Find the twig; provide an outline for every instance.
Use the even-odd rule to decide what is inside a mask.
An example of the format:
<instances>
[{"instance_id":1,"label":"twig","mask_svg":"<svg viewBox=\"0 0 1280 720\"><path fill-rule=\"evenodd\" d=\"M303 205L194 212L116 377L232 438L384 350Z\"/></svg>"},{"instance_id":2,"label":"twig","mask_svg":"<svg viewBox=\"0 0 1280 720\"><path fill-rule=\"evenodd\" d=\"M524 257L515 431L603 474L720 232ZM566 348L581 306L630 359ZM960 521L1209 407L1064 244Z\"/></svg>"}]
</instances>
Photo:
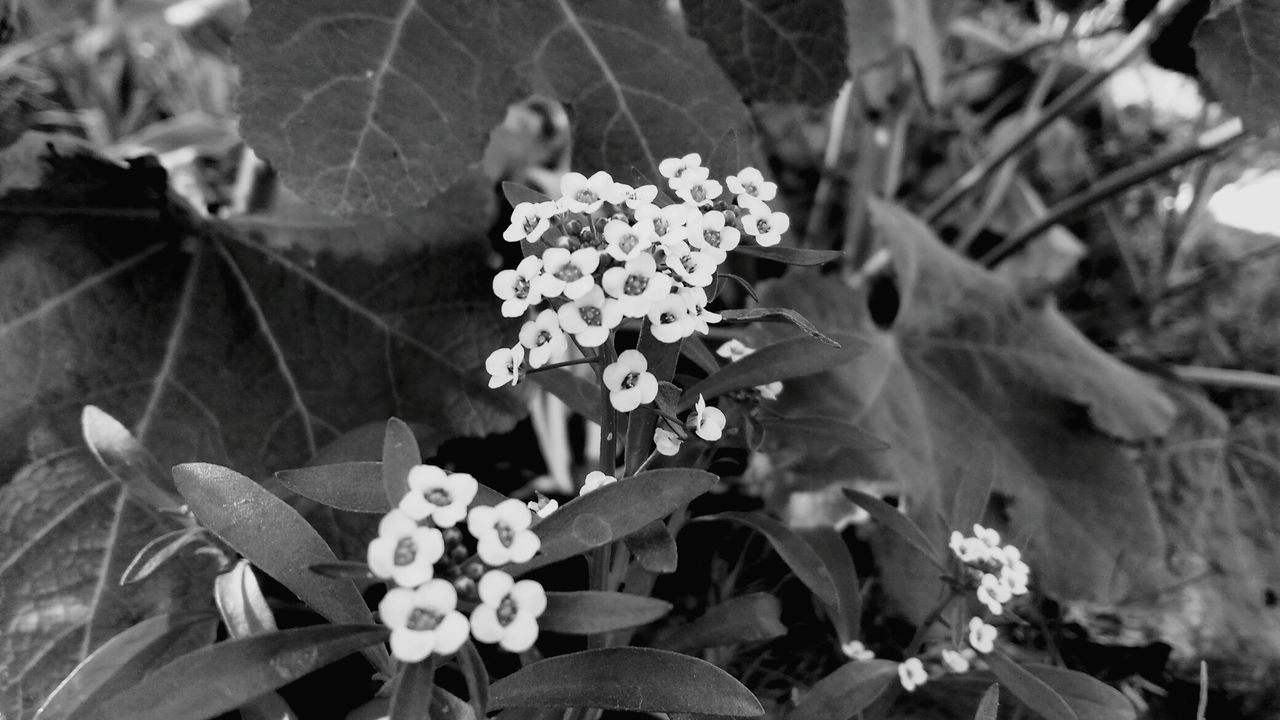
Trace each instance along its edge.
<instances>
[{"instance_id":1,"label":"twig","mask_svg":"<svg viewBox=\"0 0 1280 720\"><path fill-rule=\"evenodd\" d=\"M1228 388L1280 392L1280 376L1253 371L1197 366L1177 366L1172 368L1173 373L1182 380L1202 385Z\"/></svg>"},{"instance_id":2,"label":"twig","mask_svg":"<svg viewBox=\"0 0 1280 720\"><path fill-rule=\"evenodd\" d=\"M1147 16L1103 61L1100 66L1076 82L1052 103L1029 125L1017 136L963 175L941 196L922 213L924 220L932 223L1030 142L1045 128L1079 101L1091 93L1120 68L1134 58L1189 0L1162 0Z\"/></svg>"},{"instance_id":3,"label":"twig","mask_svg":"<svg viewBox=\"0 0 1280 720\"><path fill-rule=\"evenodd\" d=\"M819 182L815 191L813 204L808 217L805 232L805 245L810 246L821 226L825 225L834 190L834 180L844 137L852 94L854 79L850 77L841 87L832 107L827 140Z\"/></svg>"},{"instance_id":4,"label":"twig","mask_svg":"<svg viewBox=\"0 0 1280 720\"><path fill-rule=\"evenodd\" d=\"M1252 261L1264 259L1280 252L1280 241L1251 251L1231 261L1202 269L1195 277L1168 288L1159 296L1158 301L1164 301L1195 288L1205 283L1242 267Z\"/></svg>"},{"instance_id":5,"label":"twig","mask_svg":"<svg viewBox=\"0 0 1280 720\"><path fill-rule=\"evenodd\" d=\"M1206 720L1206 715L1208 700L1208 671L1206 662L1203 659L1200 663L1199 674L1199 681L1200 689L1196 716L1196 720Z\"/></svg>"},{"instance_id":6,"label":"twig","mask_svg":"<svg viewBox=\"0 0 1280 720\"><path fill-rule=\"evenodd\" d=\"M1216 153L1237 143L1246 136L1239 119L1229 121L1203 134L1194 142L1184 147L1119 171L1103 179L1086 190L1054 206L1039 220L1013 234L981 258L981 263L991 268L1019 250L1040 234L1069 216L1104 199L1197 158Z\"/></svg>"}]
</instances>

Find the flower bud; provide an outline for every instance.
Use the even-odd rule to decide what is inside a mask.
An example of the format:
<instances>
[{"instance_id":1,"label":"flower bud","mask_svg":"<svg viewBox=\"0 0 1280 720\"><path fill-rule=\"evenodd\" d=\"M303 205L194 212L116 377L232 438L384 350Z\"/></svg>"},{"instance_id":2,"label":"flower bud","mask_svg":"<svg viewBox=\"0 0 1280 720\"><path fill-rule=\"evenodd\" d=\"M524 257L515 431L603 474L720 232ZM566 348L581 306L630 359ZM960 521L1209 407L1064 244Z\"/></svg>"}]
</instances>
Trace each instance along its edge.
<instances>
[{"instance_id":1,"label":"flower bud","mask_svg":"<svg viewBox=\"0 0 1280 720\"><path fill-rule=\"evenodd\" d=\"M453 580L452 583L459 597L474 597L477 590L477 585L476 581L469 577L465 576L461 576Z\"/></svg>"}]
</instances>

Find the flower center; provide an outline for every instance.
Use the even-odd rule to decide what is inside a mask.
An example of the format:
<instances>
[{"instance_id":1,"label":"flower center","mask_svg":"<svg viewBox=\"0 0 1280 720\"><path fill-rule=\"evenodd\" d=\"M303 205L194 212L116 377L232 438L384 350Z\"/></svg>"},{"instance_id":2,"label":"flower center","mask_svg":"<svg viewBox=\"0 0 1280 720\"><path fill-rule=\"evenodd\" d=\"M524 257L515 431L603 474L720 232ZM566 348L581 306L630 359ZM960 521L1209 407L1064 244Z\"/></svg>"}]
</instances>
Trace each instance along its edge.
<instances>
[{"instance_id":1,"label":"flower center","mask_svg":"<svg viewBox=\"0 0 1280 720\"><path fill-rule=\"evenodd\" d=\"M631 389L639 382L639 373L632 372L624 377L621 383L621 387L625 389Z\"/></svg>"},{"instance_id":2,"label":"flower center","mask_svg":"<svg viewBox=\"0 0 1280 720\"><path fill-rule=\"evenodd\" d=\"M761 233L769 233L771 229L769 221L766 219L759 219L756 223L758 231Z\"/></svg>"},{"instance_id":3,"label":"flower center","mask_svg":"<svg viewBox=\"0 0 1280 720\"><path fill-rule=\"evenodd\" d=\"M669 312L665 312L659 315L659 319L662 324L667 324L674 323L677 318L673 313Z\"/></svg>"},{"instance_id":4,"label":"flower center","mask_svg":"<svg viewBox=\"0 0 1280 720\"><path fill-rule=\"evenodd\" d=\"M585 323L590 326L602 326L602 314L599 308L592 306L584 306L579 308L580 316Z\"/></svg>"},{"instance_id":5,"label":"flower center","mask_svg":"<svg viewBox=\"0 0 1280 720\"><path fill-rule=\"evenodd\" d=\"M443 616L431 610L423 608L414 608L411 612L406 622L406 627L411 630L418 631L427 631L434 630L442 622Z\"/></svg>"},{"instance_id":6,"label":"flower center","mask_svg":"<svg viewBox=\"0 0 1280 720\"><path fill-rule=\"evenodd\" d=\"M540 331L535 340L535 345L539 347L551 341L553 336L546 330Z\"/></svg>"},{"instance_id":7,"label":"flower center","mask_svg":"<svg viewBox=\"0 0 1280 720\"><path fill-rule=\"evenodd\" d=\"M442 488L433 488L424 493L424 496L429 503L438 507L445 507L451 505L453 501L449 492Z\"/></svg>"},{"instance_id":8,"label":"flower center","mask_svg":"<svg viewBox=\"0 0 1280 720\"><path fill-rule=\"evenodd\" d=\"M700 203L706 200L706 190L701 184L695 185L690 189L690 195L695 202Z\"/></svg>"},{"instance_id":9,"label":"flower center","mask_svg":"<svg viewBox=\"0 0 1280 720\"><path fill-rule=\"evenodd\" d=\"M511 623L515 618L518 611L518 605L508 594L499 604L495 613L498 620L501 625L505 626Z\"/></svg>"},{"instance_id":10,"label":"flower center","mask_svg":"<svg viewBox=\"0 0 1280 720\"><path fill-rule=\"evenodd\" d=\"M665 220L660 218L653 220L653 225L657 234L661 236L667 234L669 229L669 223Z\"/></svg>"},{"instance_id":11,"label":"flower center","mask_svg":"<svg viewBox=\"0 0 1280 720\"><path fill-rule=\"evenodd\" d=\"M703 236L706 243L712 247L719 248L720 246L720 231L708 229L704 231Z\"/></svg>"},{"instance_id":12,"label":"flower center","mask_svg":"<svg viewBox=\"0 0 1280 720\"><path fill-rule=\"evenodd\" d=\"M595 202L598 198L596 194L589 189L582 189L577 192L574 197L577 202L588 204Z\"/></svg>"},{"instance_id":13,"label":"flower center","mask_svg":"<svg viewBox=\"0 0 1280 720\"><path fill-rule=\"evenodd\" d=\"M555 273L555 277L567 282L572 282L580 279L583 275L582 271L575 265L571 263L565 266Z\"/></svg>"},{"instance_id":14,"label":"flower center","mask_svg":"<svg viewBox=\"0 0 1280 720\"><path fill-rule=\"evenodd\" d=\"M687 255L679 259L684 269L688 273L692 273L697 269L697 265L692 255Z\"/></svg>"},{"instance_id":15,"label":"flower center","mask_svg":"<svg viewBox=\"0 0 1280 720\"><path fill-rule=\"evenodd\" d=\"M505 547L510 547L514 540L515 532L508 524L501 522L495 523L495 531L501 544Z\"/></svg>"},{"instance_id":16,"label":"flower center","mask_svg":"<svg viewBox=\"0 0 1280 720\"><path fill-rule=\"evenodd\" d=\"M528 234L531 233L537 226L541 219L533 215L530 215L525 217L523 224L524 233Z\"/></svg>"},{"instance_id":17,"label":"flower center","mask_svg":"<svg viewBox=\"0 0 1280 720\"><path fill-rule=\"evenodd\" d=\"M393 558L394 565L399 566L405 566L410 564L415 560L417 552L416 545L412 538L405 537L399 540L395 548Z\"/></svg>"},{"instance_id":18,"label":"flower center","mask_svg":"<svg viewBox=\"0 0 1280 720\"><path fill-rule=\"evenodd\" d=\"M618 242L619 248L626 254L630 254L635 247L639 245L640 241L639 237L633 233L627 233L620 238Z\"/></svg>"},{"instance_id":19,"label":"flower center","mask_svg":"<svg viewBox=\"0 0 1280 720\"><path fill-rule=\"evenodd\" d=\"M519 277L515 282L513 287L516 299L526 299L531 287L530 283L525 277Z\"/></svg>"},{"instance_id":20,"label":"flower center","mask_svg":"<svg viewBox=\"0 0 1280 720\"><path fill-rule=\"evenodd\" d=\"M758 194L758 188L753 184L744 182L742 185L746 195L747 194L754 197Z\"/></svg>"},{"instance_id":21,"label":"flower center","mask_svg":"<svg viewBox=\"0 0 1280 720\"><path fill-rule=\"evenodd\" d=\"M648 282L648 278L643 276L635 275L629 275L624 284L624 294L632 296L642 295L647 288Z\"/></svg>"}]
</instances>

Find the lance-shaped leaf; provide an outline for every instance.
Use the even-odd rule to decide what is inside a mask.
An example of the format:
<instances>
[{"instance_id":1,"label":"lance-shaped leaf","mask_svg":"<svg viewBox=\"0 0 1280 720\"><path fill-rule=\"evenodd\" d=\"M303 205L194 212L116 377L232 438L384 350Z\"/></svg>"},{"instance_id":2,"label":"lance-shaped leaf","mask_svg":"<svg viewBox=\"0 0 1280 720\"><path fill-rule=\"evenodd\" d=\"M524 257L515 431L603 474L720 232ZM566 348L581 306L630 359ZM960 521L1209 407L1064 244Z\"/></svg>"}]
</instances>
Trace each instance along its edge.
<instances>
[{"instance_id":1,"label":"lance-shaped leaf","mask_svg":"<svg viewBox=\"0 0 1280 720\"><path fill-rule=\"evenodd\" d=\"M884 660L874 659L866 661L847 662L817 683L804 695L789 716L789 720L847 720L854 717L877 699L898 680L897 671L898 663Z\"/></svg>"},{"instance_id":2,"label":"lance-shaped leaf","mask_svg":"<svg viewBox=\"0 0 1280 720\"><path fill-rule=\"evenodd\" d=\"M374 461L360 461L307 467L277 472L275 477L286 487L302 496L341 510L365 513L384 513L390 508L383 482L382 463Z\"/></svg>"},{"instance_id":3,"label":"lance-shaped leaf","mask_svg":"<svg viewBox=\"0 0 1280 720\"><path fill-rule=\"evenodd\" d=\"M984 693L980 700L974 716L974 720L997 720L998 716L999 705L1000 687L998 683L993 683Z\"/></svg>"},{"instance_id":4,"label":"lance-shaped leaf","mask_svg":"<svg viewBox=\"0 0 1280 720\"><path fill-rule=\"evenodd\" d=\"M995 652L983 656L1001 684L1011 692L1028 707L1048 720L1082 720L1078 714L1054 688L1000 652Z\"/></svg>"},{"instance_id":5,"label":"lance-shaped leaf","mask_svg":"<svg viewBox=\"0 0 1280 720\"><path fill-rule=\"evenodd\" d=\"M422 458L416 437L407 424L395 417L388 420L383 445L381 469L382 483L386 499L392 507L396 506L409 491L408 476L412 468L422 463Z\"/></svg>"},{"instance_id":6,"label":"lance-shaped leaf","mask_svg":"<svg viewBox=\"0 0 1280 720\"><path fill-rule=\"evenodd\" d=\"M761 417L760 422L770 435L794 439L800 436L804 439L821 443L830 447L842 447L862 451L884 450L889 447L887 443L873 436L865 430L843 419L817 416L804 416L790 415L785 417Z\"/></svg>"},{"instance_id":7,"label":"lance-shaped leaf","mask_svg":"<svg viewBox=\"0 0 1280 720\"><path fill-rule=\"evenodd\" d=\"M735 390L813 374L834 368L851 361L866 348L866 344L852 335L835 333L831 335L841 346L835 347L818 342L808 337L792 338L772 343L737 361L729 364L687 389L679 406L681 410L693 407L699 395L710 398Z\"/></svg>"},{"instance_id":8,"label":"lance-shaped leaf","mask_svg":"<svg viewBox=\"0 0 1280 720\"><path fill-rule=\"evenodd\" d=\"M118 421L99 408L89 405L84 408L81 419L82 431L86 444L95 457L112 475L121 480L132 493L158 510L177 507L179 503L172 480L152 454Z\"/></svg>"},{"instance_id":9,"label":"lance-shaped leaf","mask_svg":"<svg viewBox=\"0 0 1280 720\"><path fill-rule=\"evenodd\" d=\"M672 606L665 601L627 593L596 591L578 591L574 592L547 592L547 609L538 620L539 629L545 631L569 634L588 635L644 625L661 618L670 612Z\"/></svg>"},{"instance_id":10,"label":"lance-shaped leaf","mask_svg":"<svg viewBox=\"0 0 1280 720\"><path fill-rule=\"evenodd\" d=\"M696 619L663 635L654 645L660 649L681 652L741 643L757 642L783 636L788 631L781 621L781 605L776 597L767 593L753 593L729 599L710 608Z\"/></svg>"},{"instance_id":11,"label":"lance-shaped leaf","mask_svg":"<svg viewBox=\"0 0 1280 720\"><path fill-rule=\"evenodd\" d=\"M798 531L822 561L832 579L836 596L836 604L828 605L841 645L856 639L861 635L861 588L851 553L840 533L831 527L819 526Z\"/></svg>"},{"instance_id":12,"label":"lance-shaped leaf","mask_svg":"<svg viewBox=\"0 0 1280 720\"><path fill-rule=\"evenodd\" d=\"M825 250L780 246L766 247L744 244L735 248L735 253L751 256L797 266L817 266L840 259L843 255L842 251Z\"/></svg>"},{"instance_id":13,"label":"lance-shaped leaf","mask_svg":"<svg viewBox=\"0 0 1280 720\"><path fill-rule=\"evenodd\" d=\"M513 573L523 572L574 556L596 547L621 539L674 511L710 489L718 479L715 475L699 470L681 468L646 471L572 500L533 528L541 541L541 551L531 562L513 567Z\"/></svg>"},{"instance_id":14,"label":"lance-shaped leaf","mask_svg":"<svg viewBox=\"0 0 1280 720\"><path fill-rule=\"evenodd\" d=\"M734 717L755 717L763 714L763 709L752 693L729 675L712 664L681 654L658 650L631 647L591 650L554 657L534 663L494 683L491 688L491 708L498 709L512 707L588 707L639 712L679 712Z\"/></svg>"},{"instance_id":15,"label":"lance-shaped leaf","mask_svg":"<svg viewBox=\"0 0 1280 720\"><path fill-rule=\"evenodd\" d=\"M144 680L99 706L88 717L92 720L108 720L127 717L133 720L200 720L233 710L245 702L289 683L321 667L385 640L390 632L382 626L322 625L282 631L222 642L176 659L148 676Z\"/></svg>"},{"instance_id":16,"label":"lance-shaped leaf","mask_svg":"<svg viewBox=\"0 0 1280 720\"><path fill-rule=\"evenodd\" d=\"M887 529L900 537L935 565L943 568L943 560L938 551L923 530L899 510L879 498L851 488L846 488L842 491L847 498L868 512L873 518Z\"/></svg>"},{"instance_id":17,"label":"lance-shaped leaf","mask_svg":"<svg viewBox=\"0 0 1280 720\"><path fill-rule=\"evenodd\" d=\"M1033 663L1022 665L1024 669L1055 691L1077 714L1083 720L1134 720L1137 715L1135 707L1120 691L1086 674L1060 667Z\"/></svg>"},{"instance_id":18,"label":"lance-shaped leaf","mask_svg":"<svg viewBox=\"0 0 1280 720\"><path fill-rule=\"evenodd\" d=\"M793 324L811 337L830 346L839 348L840 344L819 331L811 322L798 312L787 308L755 307L754 308L725 310L720 313L723 322L731 324L736 323L771 322L785 322Z\"/></svg>"},{"instance_id":19,"label":"lance-shaped leaf","mask_svg":"<svg viewBox=\"0 0 1280 720\"><path fill-rule=\"evenodd\" d=\"M760 513L740 512L728 512L715 515L700 517L699 521L728 520L742 524L762 534L782 559L819 600L829 605L837 605L837 594L833 580L826 566L814 550L793 530L779 522Z\"/></svg>"}]
</instances>

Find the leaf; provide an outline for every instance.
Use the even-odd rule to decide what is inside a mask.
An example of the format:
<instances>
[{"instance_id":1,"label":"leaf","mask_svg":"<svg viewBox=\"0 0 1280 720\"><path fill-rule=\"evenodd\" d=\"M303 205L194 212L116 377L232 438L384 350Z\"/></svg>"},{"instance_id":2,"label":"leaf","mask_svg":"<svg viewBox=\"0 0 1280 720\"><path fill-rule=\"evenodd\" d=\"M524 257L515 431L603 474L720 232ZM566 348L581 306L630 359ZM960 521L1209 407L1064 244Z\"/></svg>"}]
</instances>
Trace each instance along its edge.
<instances>
[{"instance_id":1,"label":"leaf","mask_svg":"<svg viewBox=\"0 0 1280 720\"><path fill-rule=\"evenodd\" d=\"M834 582L825 565L814 550L798 535L785 525L759 513L741 512L726 512L697 518L701 521L726 520L742 524L762 534L782 559L819 600L829 605L836 605L837 597Z\"/></svg>"},{"instance_id":2,"label":"leaf","mask_svg":"<svg viewBox=\"0 0 1280 720\"><path fill-rule=\"evenodd\" d=\"M158 510L174 508L180 504L171 479L151 453L118 421L97 407L90 405L84 408L81 418L82 432L89 450L103 467L126 486L132 494Z\"/></svg>"},{"instance_id":3,"label":"leaf","mask_svg":"<svg viewBox=\"0 0 1280 720\"><path fill-rule=\"evenodd\" d=\"M431 717L429 710L434 698L436 662L435 656L430 656L424 661L404 664L397 678L390 705L388 720L427 720Z\"/></svg>"},{"instance_id":4,"label":"leaf","mask_svg":"<svg viewBox=\"0 0 1280 720\"><path fill-rule=\"evenodd\" d=\"M861 636L861 590L855 566L849 548L839 533L832 527L820 526L798 531L818 556L826 568L835 588L836 602L828 607L840 641L843 645Z\"/></svg>"},{"instance_id":5,"label":"leaf","mask_svg":"<svg viewBox=\"0 0 1280 720\"><path fill-rule=\"evenodd\" d=\"M340 579L349 579L360 583L377 581L366 563L350 561L340 561L327 563L317 563L310 566L311 571L328 577Z\"/></svg>"},{"instance_id":6,"label":"leaf","mask_svg":"<svg viewBox=\"0 0 1280 720\"><path fill-rule=\"evenodd\" d=\"M984 693L975 712L974 720L997 720L998 716L999 700L999 683L993 683Z\"/></svg>"},{"instance_id":7,"label":"leaf","mask_svg":"<svg viewBox=\"0 0 1280 720\"><path fill-rule=\"evenodd\" d=\"M666 616L673 607L665 601L626 593L597 591L579 591L575 592L547 592L547 609L538 620L540 630L567 634L588 635L641 626Z\"/></svg>"},{"instance_id":8,"label":"leaf","mask_svg":"<svg viewBox=\"0 0 1280 720\"><path fill-rule=\"evenodd\" d=\"M136 720L202 720L234 709L246 701L287 684L319 668L386 639L389 632L382 626L323 625L283 631L223 642L183 656L159 669L137 684L101 705L89 718L105 720L126 717Z\"/></svg>"},{"instance_id":9,"label":"leaf","mask_svg":"<svg viewBox=\"0 0 1280 720\"><path fill-rule=\"evenodd\" d=\"M922 555L941 568L945 567L937 549L920 527L896 508L876 497L851 488L844 488L843 493L850 500L865 510L878 522L905 541Z\"/></svg>"},{"instance_id":10,"label":"leaf","mask_svg":"<svg viewBox=\"0 0 1280 720\"><path fill-rule=\"evenodd\" d=\"M764 417L759 420L769 434L785 436L801 436L830 447L841 447L864 451L885 450L890 446L861 428L848 422L835 418L812 416L788 416L779 418Z\"/></svg>"},{"instance_id":11,"label":"leaf","mask_svg":"<svg viewBox=\"0 0 1280 720\"><path fill-rule=\"evenodd\" d=\"M624 541L629 550L643 569L654 574L669 574L675 572L678 566L678 548L674 537L666 525L661 521L654 521L627 537Z\"/></svg>"},{"instance_id":12,"label":"leaf","mask_svg":"<svg viewBox=\"0 0 1280 720\"><path fill-rule=\"evenodd\" d=\"M756 307L745 309L730 309L722 311L720 315L723 321L730 324L737 323L766 322L789 322L802 330L811 337L833 347L839 348L841 345L818 330L811 322L795 311L785 308Z\"/></svg>"},{"instance_id":13,"label":"leaf","mask_svg":"<svg viewBox=\"0 0 1280 720\"><path fill-rule=\"evenodd\" d=\"M844 255L841 251L788 247L783 246L765 247L750 245L741 245L735 248L735 253L750 256L757 257L796 266L813 266L820 265L840 259Z\"/></svg>"},{"instance_id":14,"label":"leaf","mask_svg":"<svg viewBox=\"0 0 1280 720\"><path fill-rule=\"evenodd\" d=\"M155 538L137 553L121 575L119 582L125 584L141 581L156 571L159 567L172 558L185 546L202 540L200 528L189 527L166 533Z\"/></svg>"},{"instance_id":15,"label":"leaf","mask_svg":"<svg viewBox=\"0 0 1280 720\"><path fill-rule=\"evenodd\" d=\"M1214 5L1196 28L1192 42L1197 69L1229 111L1241 117L1247 129L1259 135L1265 135L1280 124L1280 9L1267 0L1226 0Z\"/></svg>"},{"instance_id":16,"label":"leaf","mask_svg":"<svg viewBox=\"0 0 1280 720\"><path fill-rule=\"evenodd\" d=\"M596 424L600 424L599 387L596 382L575 373L566 368L554 368L527 376L544 389L562 401L573 411Z\"/></svg>"},{"instance_id":17,"label":"leaf","mask_svg":"<svg viewBox=\"0 0 1280 720\"><path fill-rule=\"evenodd\" d=\"M720 368L720 362L700 337L695 335L685 339L681 345L681 353L697 365L709 375Z\"/></svg>"},{"instance_id":18,"label":"leaf","mask_svg":"<svg viewBox=\"0 0 1280 720\"><path fill-rule=\"evenodd\" d=\"M580 554L594 548L623 538L651 523L668 515L710 489L718 480L717 476L695 469L661 469L643 472L570 501L533 528L541 541L541 551L531 562L508 569L514 575Z\"/></svg>"},{"instance_id":19,"label":"leaf","mask_svg":"<svg viewBox=\"0 0 1280 720\"><path fill-rule=\"evenodd\" d=\"M382 476L383 463L374 461L360 461L307 467L277 472L275 476L286 488L302 496L341 510L365 513L384 513L390 508Z\"/></svg>"},{"instance_id":20,"label":"leaf","mask_svg":"<svg viewBox=\"0 0 1280 720\"><path fill-rule=\"evenodd\" d=\"M757 699L736 680L712 664L681 654L645 648L608 648L567 654L533 663L494 683L491 688L491 708L524 707L588 707L639 712L680 712L735 717L756 717L764 713Z\"/></svg>"},{"instance_id":21,"label":"leaf","mask_svg":"<svg viewBox=\"0 0 1280 720\"><path fill-rule=\"evenodd\" d=\"M318 613L335 623L368 624L373 620L360 594L349 581L330 578L311 572L310 565L336 562L337 558L312 527L288 505L248 478L229 469L205 463L187 463L174 467L175 481L192 512L201 524L259 568L285 586Z\"/></svg>"},{"instance_id":22,"label":"leaf","mask_svg":"<svg viewBox=\"0 0 1280 720\"><path fill-rule=\"evenodd\" d=\"M470 706L476 718L484 718L489 704L490 675L474 642L468 639L462 646L457 655L460 667L464 677L470 699Z\"/></svg>"},{"instance_id":23,"label":"leaf","mask_svg":"<svg viewBox=\"0 0 1280 720\"><path fill-rule=\"evenodd\" d=\"M983 656L995 674L1001 685L1007 688L1028 707L1048 720L1083 720L1064 699L1050 686L1000 652L994 652ZM1087 720L1095 720L1091 716Z\"/></svg>"},{"instance_id":24,"label":"leaf","mask_svg":"<svg viewBox=\"0 0 1280 720\"><path fill-rule=\"evenodd\" d=\"M27 718L60 682L105 642L150 616L212 609L207 594L215 567L210 558L178 556L138 583L119 584L128 563L150 540L174 528L173 522L136 500L83 449L63 449L56 442L0 488L0 633L0 713L16 719ZM80 412L75 409L69 419L71 433Z\"/></svg>"},{"instance_id":25,"label":"leaf","mask_svg":"<svg viewBox=\"0 0 1280 720\"><path fill-rule=\"evenodd\" d=\"M345 6L322 10L272 3L256 8L238 37L234 53L243 75L240 103L243 133L250 144L284 174L285 181L306 199L338 213L386 213L423 204L481 156L491 130L504 118L508 101L532 90L574 107L574 167L584 172L607 168L617 173L634 165L653 177L662 158L696 151L708 156L716 143L731 127L746 132L750 122L741 100L701 44L680 33L659 3L591 3L580 0L482 3L381 0L353 14ZM347 51L315 63L314 48L340 41Z\"/></svg>"},{"instance_id":26,"label":"leaf","mask_svg":"<svg viewBox=\"0 0 1280 720\"><path fill-rule=\"evenodd\" d=\"M956 488L949 520L951 529L960 531L967 535L974 524L981 524L997 474L994 454L988 446L975 447L972 461L967 464Z\"/></svg>"},{"instance_id":27,"label":"leaf","mask_svg":"<svg viewBox=\"0 0 1280 720\"><path fill-rule=\"evenodd\" d=\"M388 506L395 507L410 490L408 475L415 466L422 464L422 458L415 435L403 421L393 417L388 420L383 445L381 469L382 484Z\"/></svg>"},{"instance_id":28,"label":"leaf","mask_svg":"<svg viewBox=\"0 0 1280 720\"><path fill-rule=\"evenodd\" d=\"M845 63L848 46L844 26L844 8L840 0L805 0L799 3L780 0L682 0L682 6L690 35L706 42L719 63L747 100L779 102L797 101L819 106L833 99L849 73Z\"/></svg>"},{"instance_id":29,"label":"leaf","mask_svg":"<svg viewBox=\"0 0 1280 720\"><path fill-rule=\"evenodd\" d=\"M1086 674L1064 668L1032 663L1023 665L1025 669L1056 692L1077 714L1083 720L1134 720L1137 714L1133 704L1118 690Z\"/></svg>"},{"instance_id":30,"label":"leaf","mask_svg":"<svg viewBox=\"0 0 1280 720\"><path fill-rule=\"evenodd\" d=\"M732 598L710 608L702 615L692 621L669 632L656 641L655 648L676 652L685 652L707 648L768 640L786 635L788 629L781 623L781 605L776 597L767 593L753 593Z\"/></svg>"},{"instance_id":31,"label":"leaf","mask_svg":"<svg viewBox=\"0 0 1280 720\"><path fill-rule=\"evenodd\" d=\"M151 670L171 659L212 643L216 632L217 618L209 614L174 613L154 616L122 631L103 644L73 670L37 709L36 720L69 720L80 717L97 703L135 684Z\"/></svg>"},{"instance_id":32,"label":"leaf","mask_svg":"<svg viewBox=\"0 0 1280 720\"><path fill-rule=\"evenodd\" d=\"M710 399L733 390L756 386L777 380L787 380L828 370L850 361L864 350L865 344L852 335L836 334L835 339L840 342L840 348L817 343L811 338L792 338L764 346L742 359L724 366L716 372L687 389L679 406L682 411L692 407L700 394Z\"/></svg>"},{"instance_id":33,"label":"leaf","mask_svg":"<svg viewBox=\"0 0 1280 720\"><path fill-rule=\"evenodd\" d=\"M510 182L504 182L500 185L504 195L508 202L513 208L520 203L525 202L536 204L543 202L550 201L551 198L533 189L521 184Z\"/></svg>"},{"instance_id":34,"label":"leaf","mask_svg":"<svg viewBox=\"0 0 1280 720\"><path fill-rule=\"evenodd\" d=\"M870 705L898 680L897 671L898 663L879 659L865 661L847 662L815 684L800 700L788 716L788 720L847 720L855 716Z\"/></svg>"},{"instance_id":35,"label":"leaf","mask_svg":"<svg viewBox=\"0 0 1280 720\"><path fill-rule=\"evenodd\" d=\"M273 632L278 629L274 615L268 605L249 562L242 559L235 564L232 569L218 576L214 585L214 598L230 638L237 639Z\"/></svg>"}]
</instances>

